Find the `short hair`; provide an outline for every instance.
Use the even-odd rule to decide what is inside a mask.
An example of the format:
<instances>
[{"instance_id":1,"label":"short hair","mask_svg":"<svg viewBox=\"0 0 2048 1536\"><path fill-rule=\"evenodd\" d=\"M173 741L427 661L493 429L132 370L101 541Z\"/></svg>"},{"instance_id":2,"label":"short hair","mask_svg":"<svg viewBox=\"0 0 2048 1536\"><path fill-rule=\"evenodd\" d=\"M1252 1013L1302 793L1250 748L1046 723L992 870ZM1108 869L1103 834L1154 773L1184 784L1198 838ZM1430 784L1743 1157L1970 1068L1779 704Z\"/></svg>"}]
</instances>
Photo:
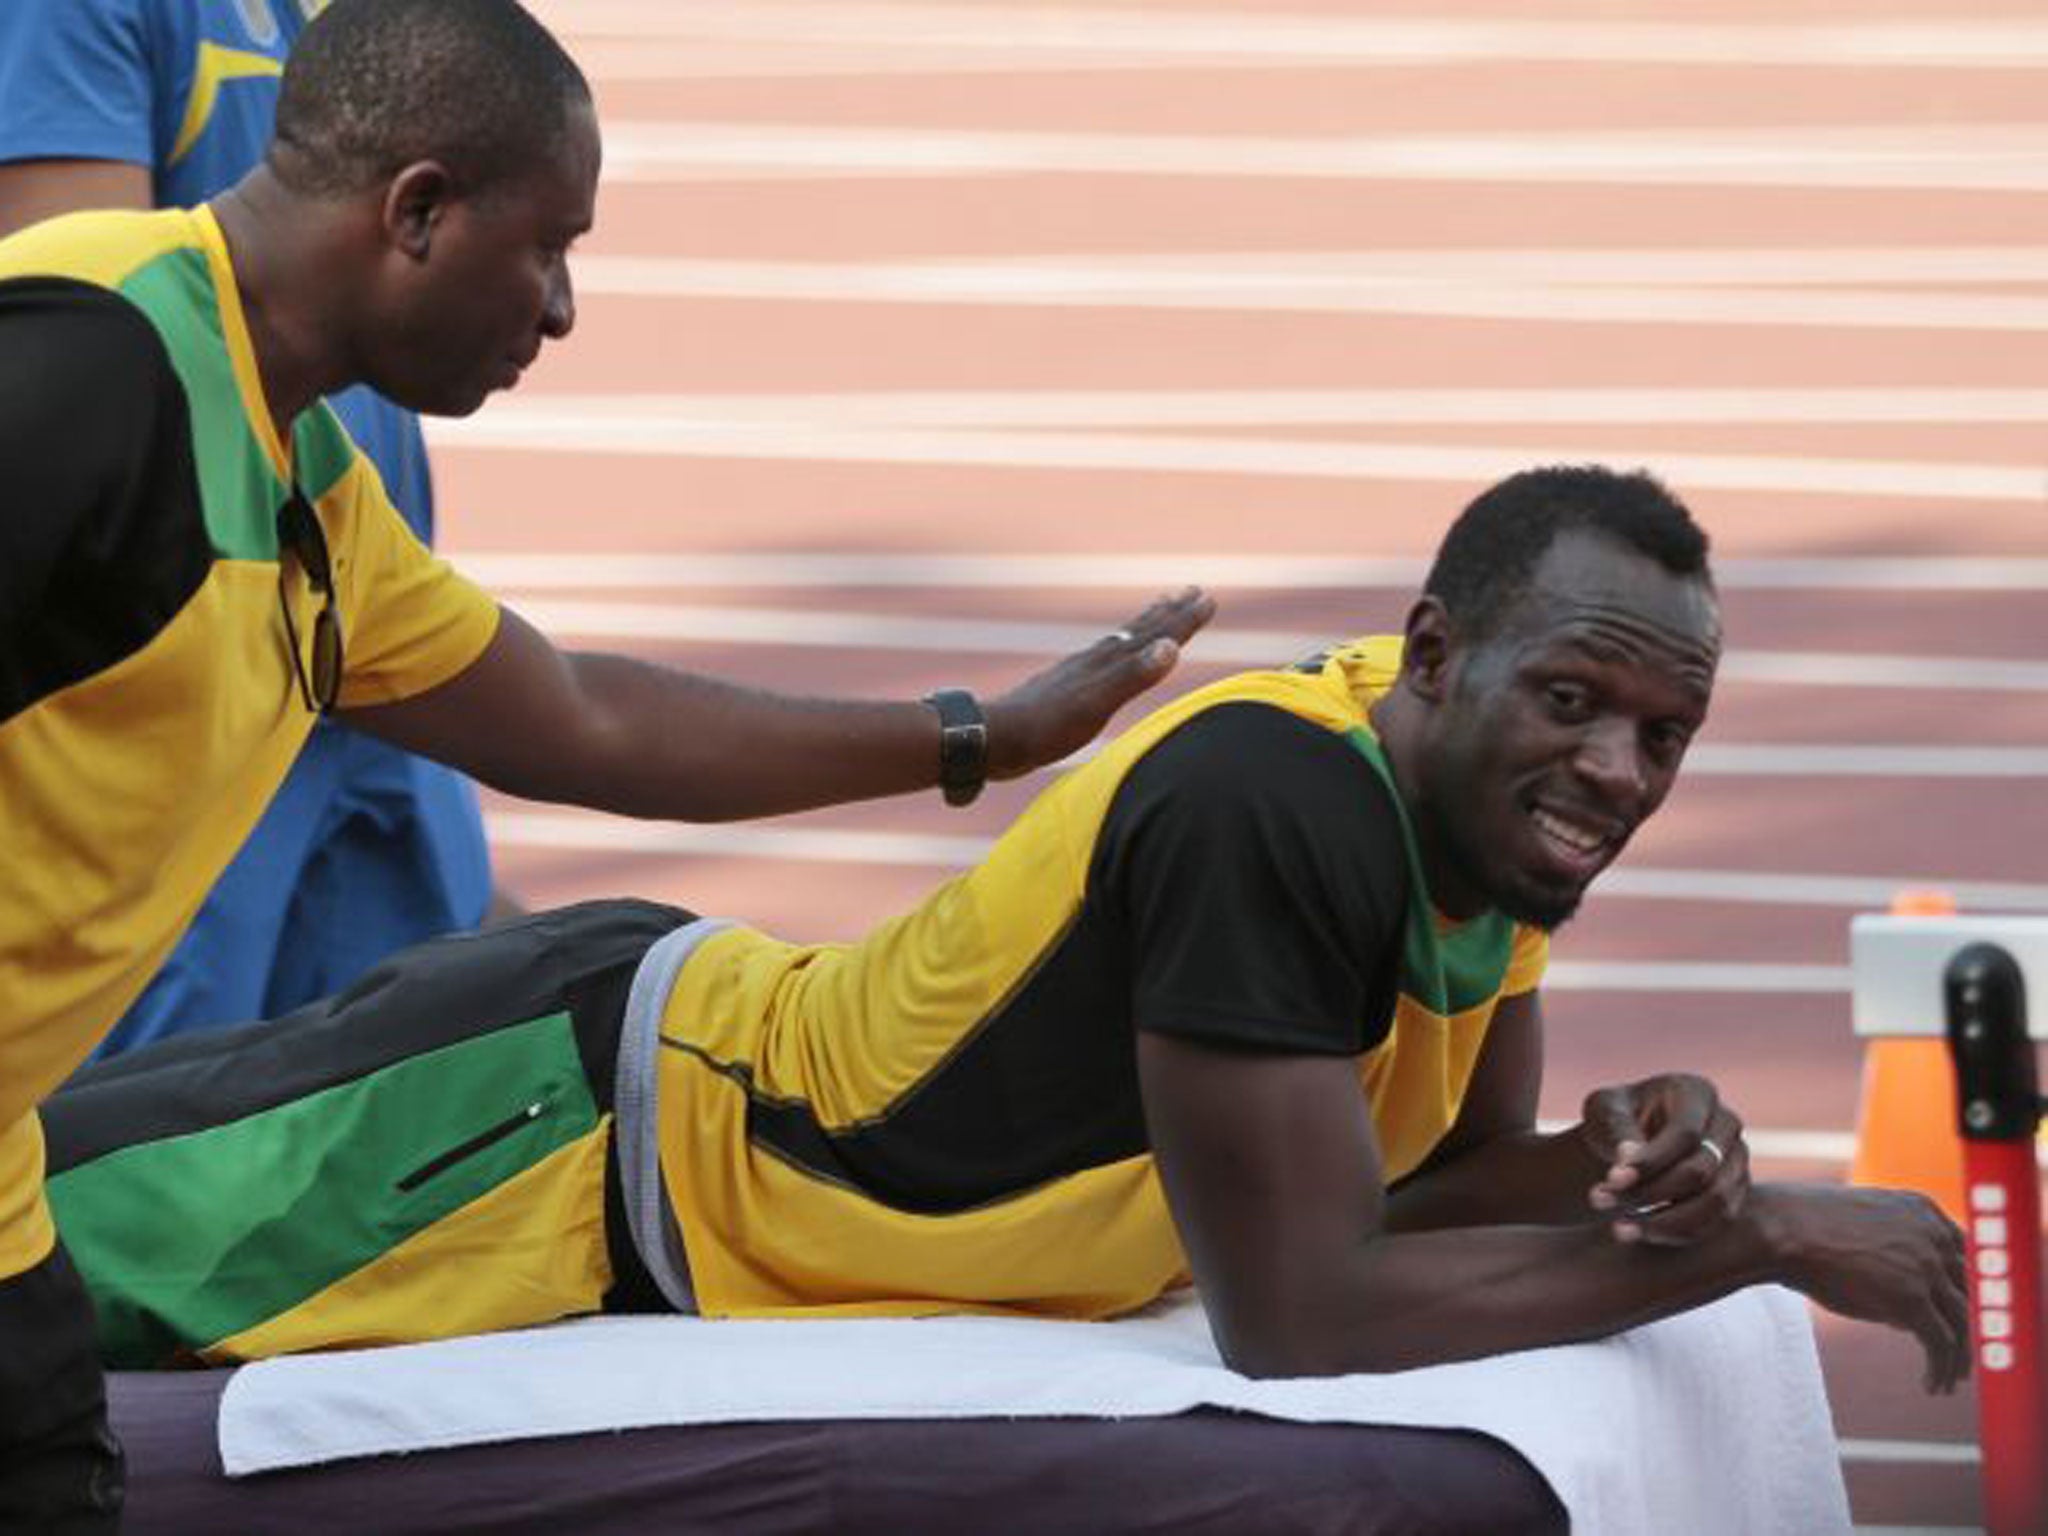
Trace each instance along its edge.
<instances>
[{"instance_id":1,"label":"short hair","mask_svg":"<svg viewBox=\"0 0 2048 1536\"><path fill-rule=\"evenodd\" d=\"M466 194L485 192L530 170L561 141L573 104L590 102L589 83L557 40L514 0L334 0L306 26L285 62L268 165L293 191L336 196L376 186L410 163L431 158L444 164Z\"/></svg>"},{"instance_id":2,"label":"short hair","mask_svg":"<svg viewBox=\"0 0 2048 1536\"><path fill-rule=\"evenodd\" d=\"M1471 640L1489 638L1525 588L1536 566L1561 533L1583 530L1601 535L1654 560L1672 575L1697 578L1712 588L1707 535L1676 496L1645 470L1622 473L1597 465L1545 466L1513 475L1483 492L1458 516L1439 549L1422 589L1442 603L1455 631Z\"/></svg>"}]
</instances>

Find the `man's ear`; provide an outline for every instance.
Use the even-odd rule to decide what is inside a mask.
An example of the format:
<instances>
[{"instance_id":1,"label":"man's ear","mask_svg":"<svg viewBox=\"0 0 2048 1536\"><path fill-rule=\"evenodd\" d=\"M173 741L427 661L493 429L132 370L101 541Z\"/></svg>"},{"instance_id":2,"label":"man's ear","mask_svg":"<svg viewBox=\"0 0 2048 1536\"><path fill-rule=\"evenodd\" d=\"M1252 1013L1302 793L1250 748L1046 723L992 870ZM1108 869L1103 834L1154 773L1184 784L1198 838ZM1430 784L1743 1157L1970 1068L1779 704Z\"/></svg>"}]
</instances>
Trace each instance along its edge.
<instances>
[{"instance_id":1,"label":"man's ear","mask_svg":"<svg viewBox=\"0 0 2048 1536\"><path fill-rule=\"evenodd\" d=\"M430 160L412 163L401 170L388 182L381 211L383 232L389 245L416 261L424 261L430 255L433 237L452 198L452 180L442 164Z\"/></svg>"},{"instance_id":2,"label":"man's ear","mask_svg":"<svg viewBox=\"0 0 2048 1536\"><path fill-rule=\"evenodd\" d=\"M1401 682L1410 691L1430 703L1440 702L1447 696L1454 645L1449 615L1439 599L1425 594L1410 608L1404 628L1404 643L1401 665Z\"/></svg>"}]
</instances>

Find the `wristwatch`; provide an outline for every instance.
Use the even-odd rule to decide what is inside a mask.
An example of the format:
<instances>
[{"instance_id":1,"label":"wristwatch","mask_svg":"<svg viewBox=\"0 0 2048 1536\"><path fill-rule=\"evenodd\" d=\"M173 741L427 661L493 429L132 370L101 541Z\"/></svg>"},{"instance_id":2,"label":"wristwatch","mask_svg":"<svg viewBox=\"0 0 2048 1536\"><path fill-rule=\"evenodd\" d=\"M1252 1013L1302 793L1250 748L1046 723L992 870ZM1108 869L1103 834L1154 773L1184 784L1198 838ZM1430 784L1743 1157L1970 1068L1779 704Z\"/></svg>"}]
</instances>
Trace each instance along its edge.
<instances>
[{"instance_id":1,"label":"wristwatch","mask_svg":"<svg viewBox=\"0 0 2048 1536\"><path fill-rule=\"evenodd\" d=\"M925 695L922 701L937 712L940 722L939 780L945 802L951 806L966 806L980 794L987 777L988 737L986 716L973 693L961 688L942 688Z\"/></svg>"}]
</instances>

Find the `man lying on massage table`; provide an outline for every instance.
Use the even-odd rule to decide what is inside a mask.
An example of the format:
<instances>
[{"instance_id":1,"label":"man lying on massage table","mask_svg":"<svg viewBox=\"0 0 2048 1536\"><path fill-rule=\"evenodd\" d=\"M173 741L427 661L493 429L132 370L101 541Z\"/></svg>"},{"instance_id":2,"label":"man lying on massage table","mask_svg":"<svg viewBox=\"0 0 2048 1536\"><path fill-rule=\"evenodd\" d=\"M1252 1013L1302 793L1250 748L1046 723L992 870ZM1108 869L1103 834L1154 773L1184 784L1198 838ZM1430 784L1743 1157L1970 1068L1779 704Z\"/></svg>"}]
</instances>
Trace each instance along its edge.
<instances>
[{"instance_id":1,"label":"man lying on massage table","mask_svg":"<svg viewBox=\"0 0 2048 1536\"><path fill-rule=\"evenodd\" d=\"M1592 1093L1581 1123L1555 1136L1535 1132L1546 938L1665 796L1708 706L1721 634L1703 533L1656 481L1586 467L1519 474L1478 498L1451 530L1401 637L1357 641L1295 668L1235 676L1158 710L1042 794L979 865L854 945L794 946L740 926L636 902L599 902L407 952L340 997L277 1021L146 1050L89 1071L47 1106L52 1203L95 1298L110 1362L223 1361L511 1327L609 1307L671 1306L718 1317L1005 1310L1090 1319L1127 1311L1194 1277L1225 1360L1252 1375L1381 1371L1599 1336L1768 1280L1917 1336L1937 1391L1966 1372L1962 1238L1914 1194L1750 1183L1739 1123L1703 1080L1673 1075Z\"/></svg>"}]
</instances>

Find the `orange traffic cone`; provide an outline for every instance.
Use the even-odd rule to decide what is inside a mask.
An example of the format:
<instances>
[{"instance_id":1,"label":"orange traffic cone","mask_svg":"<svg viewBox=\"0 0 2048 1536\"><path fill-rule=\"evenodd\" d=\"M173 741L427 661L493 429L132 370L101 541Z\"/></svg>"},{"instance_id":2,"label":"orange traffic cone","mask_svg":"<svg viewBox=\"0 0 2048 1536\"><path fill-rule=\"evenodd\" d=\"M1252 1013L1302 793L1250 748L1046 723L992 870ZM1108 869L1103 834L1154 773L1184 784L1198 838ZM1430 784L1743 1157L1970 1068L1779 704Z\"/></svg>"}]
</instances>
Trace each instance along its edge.
<instances>
[{"instance_id":1,"label":"orange traffic cone","mask_svg":"<svg viewBox=\"0 0 2048 1536\"><path fill-rule=\"evenodd\" d=\"M1914 1189L1935 1200L1954 1221L1965 1220L1962 1142L1956 1125L1957 1091L1947 1040L1937 1039L1875 1039L1866 1044L1851 1184ZM1940 890L1907 890L1896 893L1890 910L1896 915L1949 916L1957 911L1953 895Z\"/></svg>"}]
</instances>

